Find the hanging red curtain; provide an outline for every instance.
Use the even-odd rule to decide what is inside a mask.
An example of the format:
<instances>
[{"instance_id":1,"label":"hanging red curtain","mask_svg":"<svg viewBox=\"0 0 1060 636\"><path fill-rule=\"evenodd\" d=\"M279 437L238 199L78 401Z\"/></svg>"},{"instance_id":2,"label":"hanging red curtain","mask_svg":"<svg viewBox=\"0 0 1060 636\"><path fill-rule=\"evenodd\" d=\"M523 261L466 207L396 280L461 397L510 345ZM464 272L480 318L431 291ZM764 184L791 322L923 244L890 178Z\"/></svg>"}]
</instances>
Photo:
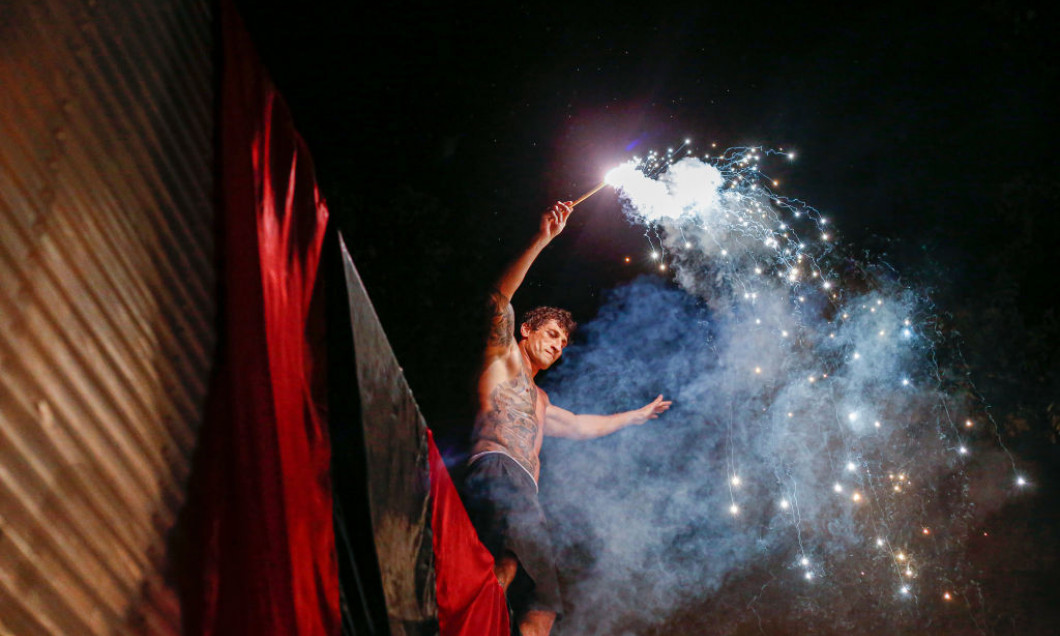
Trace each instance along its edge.
<instances>
[{"instance_id":1,"label":"hanging red curtain","mask_svg":"<svg viewBox=\"0 0 1060 636\"><path fill-rule=\"evenodd\" d=\"M309 152L295 130L288 109L265 73L231 1L221 0L223 50L220 119L218 254L219 320L218 355L186 504L179 529L181 589L184 632L196 635L265 634L337 634L341 626L327 432L323 297L317 270L329 214L315 180ZM493 574L493 559L477 538L432 438L429 443L433 534L439 626L442 636L504 636L510 632L504 596Z\"/></svg>"},{"instance_id":2,"label":"hanging red curtain","mask_svg":"<svg viewBox=\"0 0 1060 636\"><path fill-rule=\"evenodd\" d=\"M338 576L333 529L326 411L323 298L316 274L329 213L316 184L309 152L293 126L289 111L266 75L230 0L221 1L223 64L221 89L218 240L220 328L218 354L183 526L189 550L182 589L184 631L189 634L336 634L340 628Z\"/></svg>"},{"instance_id":3,"label":"hanging red curtain","mask_svg":"<svg viewBox=\"0 0 1060 636\"><path fill-rule=\"evenodd\" d=\"M479 540L453 484L450 475L428 429L430 475L431 483L433 548L434 548L439 627L441 636L507 636L510 632L509 617L504 593L493 571L494 561L492 556Z\"/></svg>"}]
</instances>

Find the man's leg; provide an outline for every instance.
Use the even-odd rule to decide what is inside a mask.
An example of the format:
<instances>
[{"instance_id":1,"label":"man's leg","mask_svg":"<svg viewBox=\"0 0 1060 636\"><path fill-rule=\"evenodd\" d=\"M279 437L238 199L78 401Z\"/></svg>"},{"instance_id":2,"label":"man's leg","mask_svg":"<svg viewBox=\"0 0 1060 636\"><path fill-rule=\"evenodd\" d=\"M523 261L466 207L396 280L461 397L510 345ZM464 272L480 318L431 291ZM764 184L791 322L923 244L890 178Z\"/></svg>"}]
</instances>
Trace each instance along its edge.
<instances>
[{"instance_id":1,"label":"man's leg","mask_svg":"<svg viewBox=\"0 0 1060 636\"><path fill-rule=\"evenodd\" d=\"M483 543L494 556L494 573L515 610L535 598L542 609L531 610L518 621L512 620L512 626L525 634L549 634L561 605L554 557L545 519L536 495L536 484L512 458L500 454L484 456L472 465L464 485L468 494L468 513Z\"/></svg>"},{"instance_id":2,"label":"man's leg","mask_svg":"<svg viewBox=\"0 0 1060 636\"><path fill-rule=\"evenodd\" d=\"M518 562L514 554L509 551L505 551L504 555L495 561L494 570L495 574L505 593L507 593L508 587L515 578L518 568Z\"/></svg>"},{"instance_id":3,"label":"man's leg","mask_svg":"<svg viewBox=\"0 0 1060 636\"><path fill-rule=\"evenodd\" d=\"M461 492L469 518L481 542L494 557L494 574L506 594L518 571L517 557L509 550L504 549L504 534L507 527L508 503L513 497L514 488L508 478L508 471L504 471L503 462L498 456L487 455L468 467L464 476Z\"/></svg>"},{"instance_id":4,"label":"man's leg","mask_svg":"<svg viewBox=\"0 0 1060 636\"><path fill-rule=\"evenodd\" d=\"M525 614L520 623L520 631L523 636L548 636L554 621L557 613L539 610L530 610Z\"/></svg>"}]
</instances>

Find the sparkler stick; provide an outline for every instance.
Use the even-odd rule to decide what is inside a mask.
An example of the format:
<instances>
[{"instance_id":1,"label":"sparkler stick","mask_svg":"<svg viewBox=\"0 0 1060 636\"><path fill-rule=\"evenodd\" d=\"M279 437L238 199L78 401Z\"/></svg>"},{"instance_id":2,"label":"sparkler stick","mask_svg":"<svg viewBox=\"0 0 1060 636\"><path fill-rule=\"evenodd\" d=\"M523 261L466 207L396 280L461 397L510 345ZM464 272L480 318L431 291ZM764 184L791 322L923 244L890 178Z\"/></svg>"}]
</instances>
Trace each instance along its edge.
<instances>
[{"instance_id":1,"label":"sparkler stick","mask_svg":"<svg viewBox=\"0 0 1060 636\"><path fill-rule=\"evenodd\" d=\"M608 185L606 180L599 184L589 191L580 196L580 197L571 204L572 208L576 206L596 193L607 185Z\"/></svg>"}]
</instances>

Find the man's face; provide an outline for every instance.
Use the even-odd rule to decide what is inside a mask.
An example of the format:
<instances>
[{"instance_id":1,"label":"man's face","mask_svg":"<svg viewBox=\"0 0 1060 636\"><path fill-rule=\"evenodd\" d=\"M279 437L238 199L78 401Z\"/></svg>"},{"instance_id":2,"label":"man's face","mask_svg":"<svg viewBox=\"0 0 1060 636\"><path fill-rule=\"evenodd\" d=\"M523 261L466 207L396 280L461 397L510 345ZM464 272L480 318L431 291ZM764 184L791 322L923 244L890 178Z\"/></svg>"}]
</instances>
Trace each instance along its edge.
<instances>
[{"instance_id":1,"label":"man's face","mask_svg":"<svg viewBox=\"0 0 1060 636\"><path fill-rule=\"evenodd\" d=\"M535 330L531 330L528 324L523 324L519 330L525 341L524 347L533 365L542 370L550 367L561 355L568 342L567 333L554 319L550 319Z\"/></svg>"}]
</instances>

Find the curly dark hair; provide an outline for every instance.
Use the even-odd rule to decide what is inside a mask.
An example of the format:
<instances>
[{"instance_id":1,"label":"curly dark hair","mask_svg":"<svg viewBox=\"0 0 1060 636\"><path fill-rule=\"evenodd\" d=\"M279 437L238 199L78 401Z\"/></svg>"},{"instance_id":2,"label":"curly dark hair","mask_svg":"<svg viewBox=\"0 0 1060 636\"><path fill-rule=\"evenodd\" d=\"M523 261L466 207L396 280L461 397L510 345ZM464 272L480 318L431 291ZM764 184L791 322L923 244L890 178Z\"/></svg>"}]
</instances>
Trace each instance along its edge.
<instances>
[{"instance_id":1,"label":"curly dark hair","mask_svg":"<svg viewBox=\"0 0 1060 636\"><path fill-rule=\"evenodd\" d=\"M565 330L568 336L572 335L578 324L573 319L571 314L568 310L553 307L543 306L531 310L525 313L520 325L527 324L531 330L535 330L541 327L549 320L555 320L560 327Z\"/></svg>"}]
</instances>

